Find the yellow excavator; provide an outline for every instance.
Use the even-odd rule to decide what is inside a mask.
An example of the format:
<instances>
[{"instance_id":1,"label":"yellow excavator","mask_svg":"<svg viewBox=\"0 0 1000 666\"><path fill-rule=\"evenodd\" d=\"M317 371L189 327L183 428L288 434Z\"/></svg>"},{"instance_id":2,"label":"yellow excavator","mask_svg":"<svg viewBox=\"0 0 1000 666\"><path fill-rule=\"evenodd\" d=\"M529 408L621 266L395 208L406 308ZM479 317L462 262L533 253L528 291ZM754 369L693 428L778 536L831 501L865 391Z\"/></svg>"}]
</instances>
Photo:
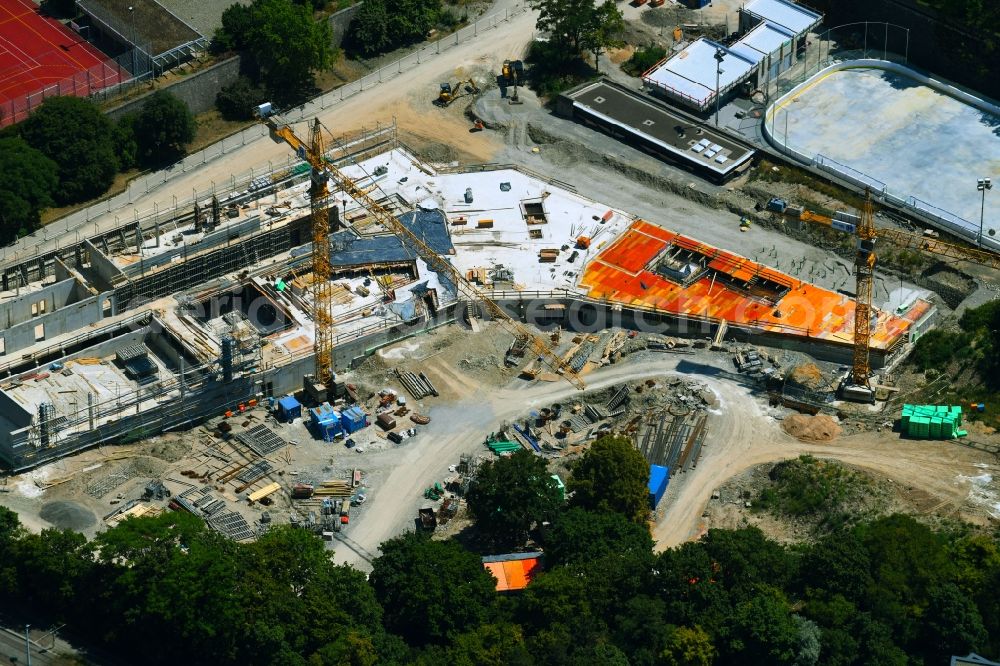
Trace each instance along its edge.
<instances>
[{"instance_id":1,"label":"yellow excavator","mask_svg":"<svg viewBox=\"0 0 1000 666\"><path fill-rule=\"evenodd\" d=\"M509 100L509 104L521 104L518 94L518 84L523 80L524 72L523 62L520 60L505 60L502 65L501 74L503 85L508 86L513 86L513 93Z\"/></svg>"},{"instance_id":2,"label":"yellow excavator","mask_svg":"<svg viewBox=\"0 0 1000 666\"><path fill-rule=\"evenodd\" d=\"M434 103L436 105L443 108L448 106L457 99L466 95L474 95L480 93L480 89L473 79L471 78L465 81L460 81L453 85L448 82L441 83L438 96Z\"/></svg>"}]
</instances>

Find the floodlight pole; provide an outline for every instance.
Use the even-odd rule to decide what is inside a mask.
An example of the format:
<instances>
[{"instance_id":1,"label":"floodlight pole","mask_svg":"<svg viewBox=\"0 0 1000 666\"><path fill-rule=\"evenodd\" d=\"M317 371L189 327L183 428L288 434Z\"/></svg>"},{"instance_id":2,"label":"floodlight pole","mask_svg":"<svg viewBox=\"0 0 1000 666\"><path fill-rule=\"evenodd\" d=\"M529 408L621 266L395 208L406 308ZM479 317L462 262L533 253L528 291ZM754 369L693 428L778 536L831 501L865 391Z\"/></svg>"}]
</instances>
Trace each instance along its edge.
<instances>
[{"instance_id":1,"label":"floodlight pole","mask_svg":"<svg viewBox=\"0 0 1000 666\"><path fill-rule=\"evenodd\" d=\"M984 223L985 199L985 195L987 191L992 189L992 183L990 178L980 178L977 183L977 189L982 193L981 214L980 225L978 237L978 246L982 248L982 243Z\"/></svg>"},{"instance_id":2,"label":"floodlight pole","mask_svg":"<svg viewBox=\"0 0 1000 666\"><path fill-rule=\"evenodd\" d=\"M133 70L132 75L134 79L138 76L137 69L137 55L136 51L137 47L136 40L136 32L134 14L134 7L129 4L128 9L130 17L130 21L132 30L132 41L133 53L132 58Z\"/></svg>"},{"instance_id":3,"label":"floodlight pole","mask_svg":"<svg viewBox=\"0 0 1000 666\"><path fill-rule=\"evenodd\" d=\"M717 61L716 82L716 101L715 124L718 128L719 125L720 93L720 79L722 71L721 66L726 52L722 49L717 47L714 57Z\"/></svg>"}]
</instances>

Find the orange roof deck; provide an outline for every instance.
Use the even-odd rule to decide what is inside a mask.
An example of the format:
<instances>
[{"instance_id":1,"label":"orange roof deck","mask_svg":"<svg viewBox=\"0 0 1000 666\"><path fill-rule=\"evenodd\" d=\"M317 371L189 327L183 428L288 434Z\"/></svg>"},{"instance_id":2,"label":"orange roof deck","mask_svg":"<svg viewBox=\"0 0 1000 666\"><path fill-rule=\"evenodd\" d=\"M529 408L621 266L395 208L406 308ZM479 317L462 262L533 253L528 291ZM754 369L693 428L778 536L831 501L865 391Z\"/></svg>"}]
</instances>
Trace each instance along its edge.
<instances>
[{"instance_id":1,"label":"orange roof deck","mask_svg":"<svg viewBox=\"0 0 1000 666\"><path fill-rule=\"evenodd\" d=\"M849 297L802 281L751 260L661 228L638 219L628 230L587 266L580 282L590 297L682 315L725 320L733 324L753 325L767 331L849 344L853 343L854 303ZM708 270L686 287L652 271L657 259L667 247L684 249L700 254ZM873 348L886 349L898 340L932 305L919 299L904 318L880 310L871 343ZM786 293L773 292L776 302L765 298L767 289L756 295L756 285L766 285Z\"/></svg>"},{"instance_id":2,"label":"orange roof deck","mask_svg":"<svg viewBox=\"0 0 1000 666\"><path fill-rule=\"evenodd\" d=\"M484 566L497 580L496 590L500 592L524 589L541 569L540 559L536 557L521 559L484 562Z\"/></svg>"}]
</instances>

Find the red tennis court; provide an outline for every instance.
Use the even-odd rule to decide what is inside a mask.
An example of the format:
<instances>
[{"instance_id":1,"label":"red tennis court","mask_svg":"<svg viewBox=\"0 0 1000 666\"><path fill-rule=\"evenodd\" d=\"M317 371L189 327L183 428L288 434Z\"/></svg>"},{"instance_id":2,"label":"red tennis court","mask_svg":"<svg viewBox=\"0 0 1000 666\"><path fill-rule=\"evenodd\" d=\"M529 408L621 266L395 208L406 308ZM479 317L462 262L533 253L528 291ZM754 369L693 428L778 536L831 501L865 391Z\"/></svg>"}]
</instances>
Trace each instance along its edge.
<instances>
[{"instance_id":1,"label":"red tennis court","mask_svg":"<svg viewBox=\"0 0 1000 666\"><path fill-rule=\"evenodd\" d=\"M43 16L37 6L29 0L0 0L0 126L23 120L31 109L40 104L44 97L59 95L85 96L119 82L122 77L117 66L98 50L56 20Z\"/></svg>"}]
</instances>

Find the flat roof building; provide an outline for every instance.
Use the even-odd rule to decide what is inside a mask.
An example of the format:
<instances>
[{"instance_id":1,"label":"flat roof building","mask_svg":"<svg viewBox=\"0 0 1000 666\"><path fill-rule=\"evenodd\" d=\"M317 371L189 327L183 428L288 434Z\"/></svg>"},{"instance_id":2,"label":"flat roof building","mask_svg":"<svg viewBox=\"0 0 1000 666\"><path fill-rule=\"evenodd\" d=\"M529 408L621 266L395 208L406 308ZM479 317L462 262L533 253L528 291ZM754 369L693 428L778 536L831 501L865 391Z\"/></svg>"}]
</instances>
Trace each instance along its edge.
<instances>
[{"instance_id":1,"label":"flat roof building","mask_svg":"<svg viewBox=\"0 0 1000 666\"><path fill-rule=\"evenodd\" d=\"M793 66L800 40L822 21L821 15L784 0L752 0L740 10L740 38L729 46L703 37L693 41L676 54L664 60L642 75L642 79L650 90L699 112L709 111L716 103L716 94L724 100L736 94L743 85L748 93L766 79L774 77ZM717 53L723 56L720 64Z\"/></svg>"},{"instance_id":2,"label":"flat roof building","mask_svg":"<svg viewBox=\"0 0 1000 666\"><path fill-rule=\"evenodd\" d=\"M564 93L559 103L559 113L598 128L617 137L625 136L630 142L649 152L716 181L722 181L743 171L750 163L754 150L737 142L722 134L701 126L663 104L608 81L598 81Z\"/></svg>"},{"instance_id":3,"label":"flat roof building","mask_svg":"<svg viewBox=\"0 0 1000 666\"><path fill-rule=\"evenodd\" d=\"M740 30L744 32L757 24L765 21L775 26L779 26L798 37L803 36L818 26L822 21L822 15L818 13L787 0L749 0L740 10Z\"/></svg>"}]
</instances>

